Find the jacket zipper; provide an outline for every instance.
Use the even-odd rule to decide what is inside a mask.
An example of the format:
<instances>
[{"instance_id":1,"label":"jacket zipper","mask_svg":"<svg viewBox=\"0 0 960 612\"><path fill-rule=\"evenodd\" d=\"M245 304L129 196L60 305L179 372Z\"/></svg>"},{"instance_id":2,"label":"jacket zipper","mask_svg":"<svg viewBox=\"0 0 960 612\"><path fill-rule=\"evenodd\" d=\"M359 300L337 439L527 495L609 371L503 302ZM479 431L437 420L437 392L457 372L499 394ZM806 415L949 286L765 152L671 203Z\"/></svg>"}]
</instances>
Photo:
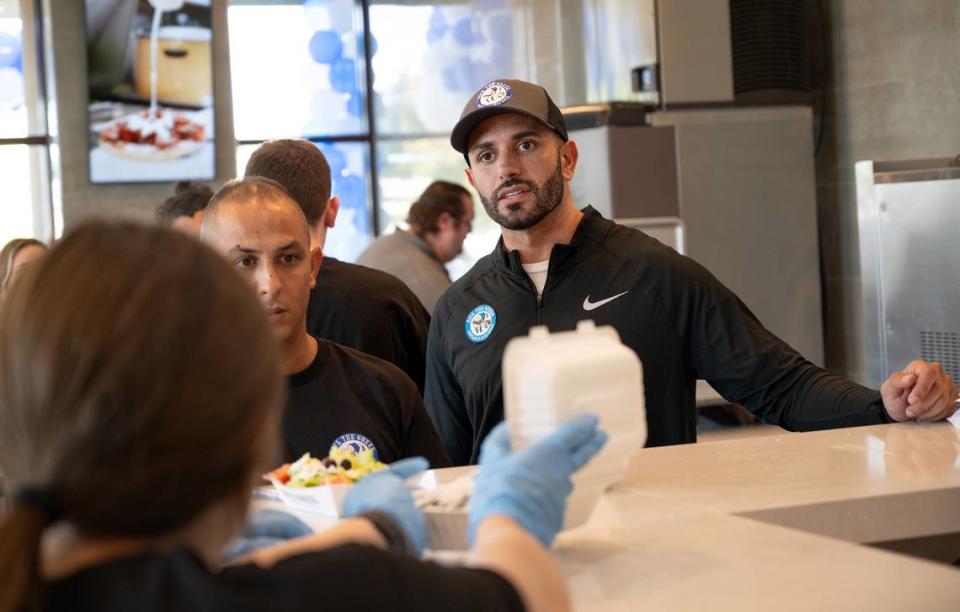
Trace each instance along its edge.
<instances>
[{"instance_id":1,"label":"jacket zipper","mask_svg":"<svg viewBox=\"0 0 960 612\"><path fill-rule=\"evenodd\" d=\"M528 285L535 297L536 301L536 325L543 325L543 298L542 294L538 293L536 287L531 278L527 275L527 281ZM545 283L544 292L546 288L546 284Z\"/></svg>"}]
</instances>

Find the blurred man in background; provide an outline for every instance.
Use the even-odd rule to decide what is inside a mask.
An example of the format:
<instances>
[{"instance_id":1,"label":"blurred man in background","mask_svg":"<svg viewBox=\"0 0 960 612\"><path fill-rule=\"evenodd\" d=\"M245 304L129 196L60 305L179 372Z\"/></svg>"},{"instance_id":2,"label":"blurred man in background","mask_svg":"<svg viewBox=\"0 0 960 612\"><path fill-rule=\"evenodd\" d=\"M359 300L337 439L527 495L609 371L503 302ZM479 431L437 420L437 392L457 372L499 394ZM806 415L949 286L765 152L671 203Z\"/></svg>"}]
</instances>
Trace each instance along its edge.
<instances>
[{"instance_id":1,"label":"blurred man in background","mask_svg":"<svg viewBox=\"0 0 960 612\"><path fill-rule=\"evenodd\" d=\"M431 315L438 298L452 282L444 265L462 253L465 238L472 229L474 214L473 201L468 191L460 185L444 181L433 181L411 206L406 221L408 228L398 228L395 232L380 236L359 256L358 263L393 274L407 284Z\"/></svg>"},{"instance_id":2,"label":"blurred man in background","mask_svg":"<svg viewBox=\"0 0 960 612\"><path fill-rule=\"evenodd\" d=\"M166 200L156 211L156 215L158 222L195 235L199 235L200 227L203 217L205 207L213 195L212 189L205 185L189 181L181 181L176 184L175 194Z\"/></svg>"}]
</instances>

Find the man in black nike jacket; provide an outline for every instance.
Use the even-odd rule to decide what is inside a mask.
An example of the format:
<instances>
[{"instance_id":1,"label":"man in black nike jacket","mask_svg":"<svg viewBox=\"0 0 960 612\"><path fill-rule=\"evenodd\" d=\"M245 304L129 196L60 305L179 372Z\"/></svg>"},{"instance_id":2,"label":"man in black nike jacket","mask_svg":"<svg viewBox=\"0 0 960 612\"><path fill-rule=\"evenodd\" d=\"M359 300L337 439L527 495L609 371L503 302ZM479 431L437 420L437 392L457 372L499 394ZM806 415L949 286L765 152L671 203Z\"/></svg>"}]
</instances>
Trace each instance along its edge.
<instances>
[{"instance_id":1,"label":"man in black nike jacket","mask_svg":"<svg viewBox=\"0 0 960 612\"><path fill-rule=\"evenodd\" d=\"M450 142L467 160L466 178L477 191L488 215L503 228L500 243L442 296L436 307L429 332L425 404L454 464L476 463L483 438L503 418L501 360L506 343L535 325L547 325L552 332L574 329L578 320L593 319L597 325L612 325L643 362L649 446L696 441L695 381L704 378L729 401L741 403L762 420L792 430L810 430L911 420L928 421L946 418L956 409L957 387L939 365L916 360L891 376L878 392L833 375L812 364L762 326L742 302L703 267L636 230L614 224L589 207L579 211L568 188L578 161L577 146L568 138L562 115L543 88L523 81L501 80L486 84L467 102Z\"/></svg>"}]
</instances>

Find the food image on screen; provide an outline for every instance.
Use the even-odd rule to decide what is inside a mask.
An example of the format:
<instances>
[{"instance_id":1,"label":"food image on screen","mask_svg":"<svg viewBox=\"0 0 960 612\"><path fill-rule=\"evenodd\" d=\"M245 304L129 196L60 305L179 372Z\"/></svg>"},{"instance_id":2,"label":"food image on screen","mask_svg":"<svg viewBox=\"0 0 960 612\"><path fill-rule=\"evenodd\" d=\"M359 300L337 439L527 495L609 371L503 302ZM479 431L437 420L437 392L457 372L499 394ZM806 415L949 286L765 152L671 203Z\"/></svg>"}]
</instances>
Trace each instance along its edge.
<instances>
[{"instance_id":1,"label":"food image on screen","mask_svg":"<svg viewBox=\"0 0 960 612\"><path fill-rule=\"evenodd\" d=\"M182 180L212 180L216 174L213 74L213 37L210 0L84 0L87 55L89 176L92 183L162 182Z\"/></svg>"},{"instance_id":2,"label":"food image on screen","mask_svg":"<svg viewBox=\"0 0 960 612\"><path fill-rule=\"evenodd\" d=\"M166 109L158 108L154 111L147 110L117 119L100 132L99 137L100 146L112 154L128 158L160 161L184 157L196 151L204 140L205 128L203 124L192 120L185 114Z\"/></svg>"}]
</instances>

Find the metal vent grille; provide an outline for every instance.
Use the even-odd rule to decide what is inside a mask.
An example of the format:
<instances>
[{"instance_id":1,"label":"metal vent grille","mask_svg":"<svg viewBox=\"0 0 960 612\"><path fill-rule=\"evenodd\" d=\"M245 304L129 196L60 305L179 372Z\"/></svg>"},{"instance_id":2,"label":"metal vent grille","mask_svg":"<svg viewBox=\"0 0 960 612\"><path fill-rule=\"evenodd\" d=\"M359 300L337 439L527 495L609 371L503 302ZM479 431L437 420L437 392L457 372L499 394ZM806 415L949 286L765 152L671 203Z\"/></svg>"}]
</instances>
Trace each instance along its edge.
<instances>
[{"instance_id":1,"label":"metal vent grille","mask_svg":"<svg viewBox=\"0 0 960 612\"><path fill-rule=\"evenodd\" d=\"M921 331L921 356L924 360L939 362L944 369L956 381L960 381L960 333L950 332L943 332Z\"/></svg>"},{"instance_id":2,"label":"metal vent grille","mask_svg":"<svg viewBox=\"0 0 960 612\"><path fill-rule=\"evenodd\" d=\"M730 0L730 14L733 72L735 93L769 90L786 90L809 91L810 80L804 0Z\"/></svg>"}]
</instances>

